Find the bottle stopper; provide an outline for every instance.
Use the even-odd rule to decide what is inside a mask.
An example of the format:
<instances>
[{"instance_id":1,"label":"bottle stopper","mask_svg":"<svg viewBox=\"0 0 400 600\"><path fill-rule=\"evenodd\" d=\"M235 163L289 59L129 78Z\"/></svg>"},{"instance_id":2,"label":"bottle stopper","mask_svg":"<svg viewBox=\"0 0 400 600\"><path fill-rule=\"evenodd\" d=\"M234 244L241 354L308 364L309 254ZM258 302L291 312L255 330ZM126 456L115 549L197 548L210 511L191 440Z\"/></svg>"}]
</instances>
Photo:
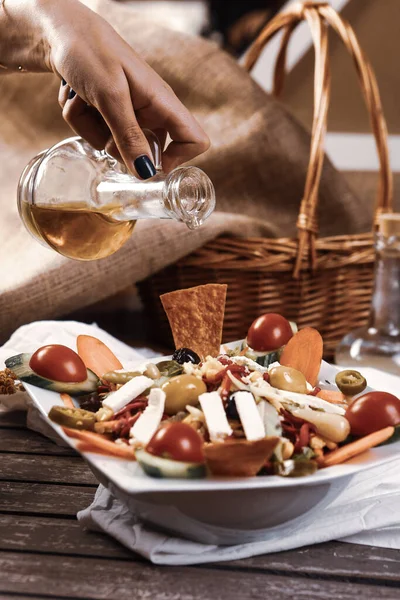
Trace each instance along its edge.
<instances>
[{"instance_id":1,"label":"bottle stopper","mask_svg":"<svg viewBox=\"0 0 400 600\"><path fill-rule=\"evenodd\" d=\"M386 237L396 236L400 236L400 213L388 213L382 214L379 218L379 232Z\"/></svg>"}]
</instances>

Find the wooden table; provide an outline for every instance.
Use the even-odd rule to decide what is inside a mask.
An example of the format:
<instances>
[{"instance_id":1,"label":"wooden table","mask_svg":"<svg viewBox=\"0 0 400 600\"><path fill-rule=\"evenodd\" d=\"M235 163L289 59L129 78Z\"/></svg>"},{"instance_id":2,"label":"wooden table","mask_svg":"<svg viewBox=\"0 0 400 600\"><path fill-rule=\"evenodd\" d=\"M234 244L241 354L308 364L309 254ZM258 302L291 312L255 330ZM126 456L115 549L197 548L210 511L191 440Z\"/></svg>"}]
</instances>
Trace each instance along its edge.
<instances>
[{"instance_id":1,"label":"wooden table","mask_svg":"<svg viewBox=\"0 0 400 600\"><path fill-rule=\"evenodd\" d=\"M92 501L97 482L83 460L71 450L59 447L38 434L26 429L24 412L0 416L0 600L86 599L139 600L246 600L254 599L351 600L358 598L365 600L400 599L400 553L396 551L341 543L329 543L288 552L257 557L240 561L193 567L158 567L150 564L104 535L82 531L74 515Z\"/></svg>"}]
</instances>

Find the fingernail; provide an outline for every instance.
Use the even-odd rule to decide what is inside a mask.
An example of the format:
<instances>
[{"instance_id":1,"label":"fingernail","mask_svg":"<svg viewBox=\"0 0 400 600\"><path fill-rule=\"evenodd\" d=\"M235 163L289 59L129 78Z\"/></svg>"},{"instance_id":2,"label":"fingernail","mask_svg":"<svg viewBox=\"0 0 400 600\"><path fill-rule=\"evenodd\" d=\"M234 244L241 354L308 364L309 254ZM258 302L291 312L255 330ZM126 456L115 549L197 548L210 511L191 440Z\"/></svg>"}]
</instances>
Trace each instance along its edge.
<instances>
[{"instance_id":1,"label":"fingernail","mask_svg":"<svg viewBox=\"0 0 400 600\"><path fill-rule=\"evenodd\" d=\"M74 98L76 94L76 92L71 88L69 92L68 97L69 100Z\"/></svg>"},{"instance_id":2,"label":"fingernail","mask_svg":"<svg viewBox=\"0 0 400 600\"><path fill-rule=\"evenodd\" d=\"M148 179L156 175L156 171L155 167L153 163L147 155L142 155L137 158L134 162L135 168L139 176L143 179Z\"/></svg>"},{"instance_id":3,"label":"fingernail","mask_svg":"<svg viewBox=\"0 0 400 600\"><path fill-rule=\"evenodd\" d=\"M64 87L67 83L62 77L62 84Z\"/></svg>"}]
</instances>

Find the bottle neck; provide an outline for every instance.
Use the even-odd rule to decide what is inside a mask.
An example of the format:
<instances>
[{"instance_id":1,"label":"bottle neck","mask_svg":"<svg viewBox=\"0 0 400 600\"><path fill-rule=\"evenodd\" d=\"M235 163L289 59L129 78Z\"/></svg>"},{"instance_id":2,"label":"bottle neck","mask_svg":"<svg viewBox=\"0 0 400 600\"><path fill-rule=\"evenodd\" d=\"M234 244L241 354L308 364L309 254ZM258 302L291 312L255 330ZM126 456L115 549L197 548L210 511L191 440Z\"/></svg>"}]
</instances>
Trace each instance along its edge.
<instances>
[{"instance_id":1,"label":"bottle neck","mask_svg":"<svg viewBox=\"0 0 400 600\"><path fill-rule=\"evenodd\" d=\"M372 303L370 322L369 327L385 335L392 336L400 336L400 238L395 236L388 238L378 234L376 243L377 259L375 271L375 282Z\"/></svg>"},{"instance_id":2,"label":"bottle neck","mask_svg":"<svg viewBox=\"0 0 400 600\"><path fill-rule=\"evenodd\" d=\"M98 204L112 214L113 219L121 221L128 221L146 218L168 218L166 211L164 199L165 177L163 174L158 174L150 180L146 182L141 181L128 176L121 175L117 176L113 175L100 183L97 187L97 194Z\"/></svg>"},{"instance_id":3,"label":"bottle neck","mask_svg":"<svg viewBox=\"0 0 400 600\"><path fill-rule=\"evenodd\" d=\"M166 175L160 172L154 177L145 181L138 180L126 175L112 175L103 180L97 187L96 193L99 205L107 209L114 219L122 221L147 218L164 219L174 219L185 223L189 228L194 229L201 225L215 209L215 193L212 183L204 172L195 167L181 167Z\"/></svg>"}]
</instances>

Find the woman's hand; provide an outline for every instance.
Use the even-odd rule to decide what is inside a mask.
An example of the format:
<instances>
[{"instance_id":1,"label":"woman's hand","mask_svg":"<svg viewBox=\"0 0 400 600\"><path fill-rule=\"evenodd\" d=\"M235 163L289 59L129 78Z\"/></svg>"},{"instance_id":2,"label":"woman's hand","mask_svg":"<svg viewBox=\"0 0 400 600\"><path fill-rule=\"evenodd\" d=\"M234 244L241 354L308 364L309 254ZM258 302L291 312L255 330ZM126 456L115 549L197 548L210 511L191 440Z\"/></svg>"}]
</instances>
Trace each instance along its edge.
<instances>
[{"instance_id":1,"label":"woman's hand","mask_svg":"<svg viewBox=\"0 0 400 600\"><path fill-rule=\"evenodd\" d=\"M172 141L163 153L163 170L168 171L206 151L209 146L208 137L193 116L180 101L169 86L157 74L117 33L107 22L77 0L35 0L31 15L39 20L45 40L42 45L47 51L44 61L47 68L54 72L63 80L60 87L59 100L63 110L63 117L73 130L97 149L104 149L117 158L122 158L130 171L144 178L151 177L155 172L148 143L141 128L153 129L164 145L168 133ZM6 0L20 5L24 0Z\"/></svg>"}]
</instances>

